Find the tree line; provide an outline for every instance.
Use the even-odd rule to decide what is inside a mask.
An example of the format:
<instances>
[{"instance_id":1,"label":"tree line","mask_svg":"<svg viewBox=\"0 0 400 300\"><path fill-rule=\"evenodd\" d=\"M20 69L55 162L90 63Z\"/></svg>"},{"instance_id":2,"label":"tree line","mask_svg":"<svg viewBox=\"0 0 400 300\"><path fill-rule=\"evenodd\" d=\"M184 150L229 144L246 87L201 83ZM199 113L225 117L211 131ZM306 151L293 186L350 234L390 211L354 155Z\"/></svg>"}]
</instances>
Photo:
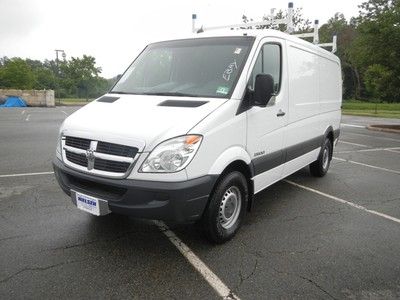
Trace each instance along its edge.
<instances>
[{"instance_id":1,"label":"tree line","mask_svg":"<svg viewBox=\"0 0 400 300\"><path fill-rule=\"evenodd\" d=\"M389 102L400 102L400 0L369 0L361 4L359 15L347 21L343 15L339 13L329 20L325 25L321 27L321 38L324 43L332 34L337 33L338 37L338 50L337 55L341 58L344 82L344 98L350 98L376 100L383 100Z\"/></svg>"},{"instance_id":2,"label":"tree line","mask_svg":"<svg viewBox=\"0 0 400 300\"><path fill-rule=\"evenodd\" d=\"M115 79L106 79L100 76L101 68L97 66L95 58L91 56L83 55L81 58L77 57L72 57L67 60L45 60L45 61L17 58L19 57L11 58L6 57L0 58L0 88L11 89L35 89L39 90L46 89L52 89L56 91L56 97L61 98L95 98L105 93L110 87Z\"/></svg>"},{"instance_id":3,"label":"tree line","mask_svg":"<svg viewBox=\"0 0 400 300\"><path fill-rule=\"evenodd\" d=\"M400 0L369 0L362 3L359 7L359 15L348 20L342 13L337 13L319 28L320 43L327 43L332 41L333 35L337 35L338 49L336 54L342 61L343 93L344 99L356 99L374 101L400 102ZM295 33L311 32L312 28L312 22L304 17L301 9L296 9L294 15ZM260 26L256 29L261 29L266 27L285 31L285 25L272 25L270 26ZM278 11L273 17L280 18L287 16L287 11ZM243 22L254 21L243 15ZM272 16L266 16L263 20L268 20Z\"/></svg>"}]
</instances>

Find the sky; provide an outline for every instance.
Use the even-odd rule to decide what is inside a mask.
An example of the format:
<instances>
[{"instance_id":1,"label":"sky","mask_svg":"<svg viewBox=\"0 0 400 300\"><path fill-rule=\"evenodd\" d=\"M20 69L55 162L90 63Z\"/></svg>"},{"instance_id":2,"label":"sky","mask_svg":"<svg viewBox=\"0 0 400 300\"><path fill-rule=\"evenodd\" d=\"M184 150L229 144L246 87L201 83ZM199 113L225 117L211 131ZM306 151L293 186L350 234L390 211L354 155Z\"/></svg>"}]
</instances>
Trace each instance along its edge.
<instances>
[{"instance_id":1,"label":"sky","mask_svg":"<svg viewBox=\"0 0 400 300\"><path fill-rule=\"evenodd\" d=\"M29 58L42 60L55 58L55 49L63 49L68 57L79 57L84 54L95 56L97 64L102 68L102 77L111 78L123 72L126 68L147 44L159 40L166 40L175 36L182 36L191 34L191 13L196 13L198 17L198 24L208 26L240 23L243 13L256 21L261 20L262 16L270 13L270 8L283 9L287 7L288 1L268 0L248 0L244 1L224 0L147 0L143 1L125 0L0 0L0 56ZM304 17L314 20L319 19L321 25L337 12L342 12L347 19L358 14L358 6L363 0L338 0L332 1L318 0L294 0L294 6L303 8Z\"/></svg>"}]
</instances>

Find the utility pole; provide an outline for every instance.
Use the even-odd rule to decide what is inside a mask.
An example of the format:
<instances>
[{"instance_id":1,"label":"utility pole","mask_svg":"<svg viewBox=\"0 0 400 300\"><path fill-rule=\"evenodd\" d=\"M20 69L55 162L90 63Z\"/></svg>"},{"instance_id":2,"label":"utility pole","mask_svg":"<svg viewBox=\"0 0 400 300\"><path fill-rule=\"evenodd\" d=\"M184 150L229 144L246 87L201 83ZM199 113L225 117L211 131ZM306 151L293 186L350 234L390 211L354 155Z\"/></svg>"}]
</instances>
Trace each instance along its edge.
<instances>
[{"instance_id":1,"label":"utility pole","mask_svg":"<svg viewBox=\"0 0 400 300\"><path fill-rule=\"evenodd\" d=\"M56 54L56 59L57 73L59 73L58 65L59 61L59 53L62 53L62 56L65 61L66 55L66 54L64 50L57 49L55 50Z\"/></svg>"},{"instance_id":2,"label":"utility pole","mask_svg":"<svg viewBox=\"0 0 400 300\"><path fill-rule=\"evenodd\" d=\"M59 72L59 53L63 53L61 54L64 60L65 60L66 56L66 54L64 50L59 49L55 49L56 55L56 76L58 80L60 79ZM59 83L57 80L56 87L56 91L60 92L59 91ZM60 103L60 97L58 97L59 99L59 105ZM60 93L58 93L58 96L60 96ZM56 92L55 95L57 94Z\"/></svg>"}]
</instances>

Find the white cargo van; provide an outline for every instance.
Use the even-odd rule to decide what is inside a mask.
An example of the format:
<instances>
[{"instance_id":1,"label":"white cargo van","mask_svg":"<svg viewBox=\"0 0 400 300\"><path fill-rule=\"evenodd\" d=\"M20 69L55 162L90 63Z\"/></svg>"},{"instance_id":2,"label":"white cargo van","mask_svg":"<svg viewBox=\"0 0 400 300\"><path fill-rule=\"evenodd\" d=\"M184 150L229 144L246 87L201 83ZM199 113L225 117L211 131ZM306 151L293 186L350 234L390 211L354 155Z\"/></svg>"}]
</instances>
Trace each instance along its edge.
<instances>
[{"instance_id":1,"label":"white cargo van","mask_svg":"<svg viewBox=\"0 0 400 300\"><path fill-rule=\"evenodd\" d=\"M108 93L80 109L67 118L61 127L54 165L56 177L62 189L70 196L77 207L95 215L102 215L112 212L145 218L183 222L201 221L209 238L216 242L226 241L235 234L252 202L254 195L274 183L308 165L313 176L324 176L328 170L334 145L338 138L341 115L341 69L339 59L331 53L311 43L282 32L271 30L230 30L221 32L198 34L191 38L153 43L147 46Z\"/></svg>"}]
</instances>

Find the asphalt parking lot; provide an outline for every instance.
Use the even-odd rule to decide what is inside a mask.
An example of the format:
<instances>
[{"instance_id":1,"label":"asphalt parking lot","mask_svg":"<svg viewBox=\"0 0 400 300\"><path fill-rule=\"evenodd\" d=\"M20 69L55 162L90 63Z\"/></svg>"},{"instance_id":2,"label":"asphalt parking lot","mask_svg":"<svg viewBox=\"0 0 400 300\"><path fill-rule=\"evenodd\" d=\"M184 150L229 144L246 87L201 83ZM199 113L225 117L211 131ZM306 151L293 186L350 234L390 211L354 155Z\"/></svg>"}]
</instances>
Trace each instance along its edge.
<instances>
[{"instance_id":1,"label":"asphalt parking lot","mask_svg":"<svg viewBox=\"0 0 400 300\"><path fill-rule=\"evenodd\" d=\"M370 131L362 127L369 123L382 122L376 119L344 116L340 141L336 148L330 171L325 178L313 178L305 168L258 194L252 212L247 215L242 228L233 240L223 245L213 246L203 238L196 226L168 225L178 238L174 244L158 226L150 221L134 220L124 216L112 215L98 218L77 210L56 183L51 167L59 125L76 107L0 109L0 299L43 298L133 298L220 299L218 284L222 284L240 299L302 298L323 299L400 299L400 135ZM205 264L200 267L186 258L193 254ZM183 243L189 247L181 253Z\"/></svg>"}]
</instances>

